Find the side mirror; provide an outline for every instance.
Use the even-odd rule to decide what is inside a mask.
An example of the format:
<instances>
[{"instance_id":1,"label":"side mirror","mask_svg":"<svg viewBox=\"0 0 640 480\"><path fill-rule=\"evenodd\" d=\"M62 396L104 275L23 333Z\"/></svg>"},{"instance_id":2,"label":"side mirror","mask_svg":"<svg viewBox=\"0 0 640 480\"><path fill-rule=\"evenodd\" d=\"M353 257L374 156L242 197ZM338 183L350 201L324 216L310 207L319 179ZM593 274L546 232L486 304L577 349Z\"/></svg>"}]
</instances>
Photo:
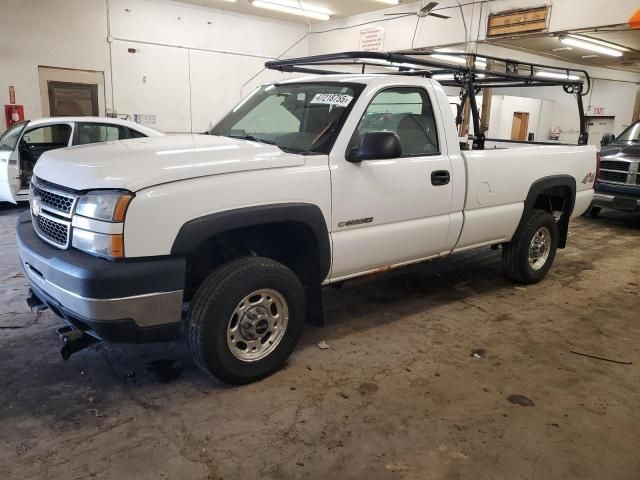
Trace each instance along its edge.
<instances>
[{"instance_id":1,"label":"side mirror","mask_svg":"<svg viewBox=\"0 0 640 480\"><path fill-rule=\"evenodd\" d=\"M610 133L603 135L603 136L600 143L602 147L603 147L610 144L611 143L615 140L615 135Z\"/></svg>"},{"instance_id":2,"label":"side mirror","mask_svg":"<svg viewBox=\"0 0 640 480\"><path fill-rule=\"evenodd\" d=\"M400 139L396 133L392 132L366 132L363 136L358 146L352 149L347 156L348 161L356 163L365 160L398 158L402 155L402 147Z\"/></svg>"}]
</instances>

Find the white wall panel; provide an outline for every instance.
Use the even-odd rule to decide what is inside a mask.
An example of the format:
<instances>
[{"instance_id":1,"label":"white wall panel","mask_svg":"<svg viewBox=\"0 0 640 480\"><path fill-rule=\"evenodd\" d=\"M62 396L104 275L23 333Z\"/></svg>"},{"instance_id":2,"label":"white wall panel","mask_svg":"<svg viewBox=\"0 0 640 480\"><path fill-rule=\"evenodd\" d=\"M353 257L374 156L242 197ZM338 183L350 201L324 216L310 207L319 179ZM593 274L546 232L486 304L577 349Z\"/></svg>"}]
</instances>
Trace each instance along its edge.
<instances>
[{"instance_id":1,"label":"white wall panel","mask_svg":"<svg viewBox=\"0 0 640 480\"><path fill-rule=\"evenodd\" d=\"M191 124L190 115L188 53L186 49L165 47L117 41L113 45L114 96L116 109L119 113L155 115L157 124L149 126L168 132L189 132ZM127 48L135 48L137 53L129 53Z\"/></svg>"},{"instance_id":2,"label":"white wall panel","mask_svg":"<svg viewBox=\"0 0 640 480\"><path fill-rule=\"evenodd\" d=\"M250 55L272 57L278 56L306 33L306 26L294 23L268 19L181 3L158 0L109 0L111 25L111 36L118 39L157 43L199 49L236 52Z\"/></svg>"}]
</instances>

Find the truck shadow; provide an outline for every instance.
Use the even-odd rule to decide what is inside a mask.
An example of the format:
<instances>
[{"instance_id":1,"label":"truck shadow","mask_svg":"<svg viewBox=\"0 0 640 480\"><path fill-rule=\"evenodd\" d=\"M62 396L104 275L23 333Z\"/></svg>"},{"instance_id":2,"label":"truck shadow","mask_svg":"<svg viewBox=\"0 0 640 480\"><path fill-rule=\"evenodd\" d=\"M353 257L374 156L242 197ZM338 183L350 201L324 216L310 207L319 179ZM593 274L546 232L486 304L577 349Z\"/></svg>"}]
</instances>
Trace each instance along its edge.
<instances>
[{"instance_id":1,"label":"truck shadow","mask_svg":"<svg viewBox=\"0 0 640 480\"><path fill-rule=\"evenodd\" d=\"M301 342L303 346L311 344L319 337L328 340L374 328L417 314L429 314L432 310L454 303L464 301L473 296L506 288L513 289L513 283L501 275L501 251L482 250L467 252L444 258L404 267L372 277L353 280L338 289L331 287L325 288L323 293L326 326L322 329L310 328Z\"/></svg>"}]
</instances>

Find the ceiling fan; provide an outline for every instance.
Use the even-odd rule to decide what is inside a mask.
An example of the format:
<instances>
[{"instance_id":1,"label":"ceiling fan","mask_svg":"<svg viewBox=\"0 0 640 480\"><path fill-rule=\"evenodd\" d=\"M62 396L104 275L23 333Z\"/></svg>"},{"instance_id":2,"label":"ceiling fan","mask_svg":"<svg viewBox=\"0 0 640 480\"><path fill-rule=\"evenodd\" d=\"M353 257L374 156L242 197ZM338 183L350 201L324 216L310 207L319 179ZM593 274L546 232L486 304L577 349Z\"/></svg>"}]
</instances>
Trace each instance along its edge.
<instances>
[{"instance_id":1,"label":"ceiling fan","mask_svg":"<svg viewBox=\"0 0 640 480\"><path fill-rule=\"evenodd\" d=\"M396 16L417 15L418 17L422 17L431 16L443 19L448 19L452 17L436 13L433 13L432 10L440 3L436 2L430 2L421 8L416 12L407 12L389 13L384 16Z\"/></svg>"}]
</instances>

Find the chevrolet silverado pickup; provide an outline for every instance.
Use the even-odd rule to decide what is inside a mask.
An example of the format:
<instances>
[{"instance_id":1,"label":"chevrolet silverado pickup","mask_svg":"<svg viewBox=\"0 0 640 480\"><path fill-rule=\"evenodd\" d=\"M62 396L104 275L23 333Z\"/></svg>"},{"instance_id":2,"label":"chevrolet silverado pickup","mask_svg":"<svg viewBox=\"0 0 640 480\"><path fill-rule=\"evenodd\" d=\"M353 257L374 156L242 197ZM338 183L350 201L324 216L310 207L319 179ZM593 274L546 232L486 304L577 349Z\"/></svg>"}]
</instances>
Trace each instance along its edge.
<instances>
[{"instance_id":1,"label":"chevrolet silverado pickup","mask_svg":"<svg viewBox=\"0 0 640 480\"><path fill-rule=\"evenodd\" d=\"M317 74L265 85L251 93L206 134L151 137L69 148L45 153L35 167L31 185L31 209L20 217L17 229L20 256L31 290L28 302L34 308L48 307L71 326L60 333L69 344L84 346L97 339L114 342L146 342L184 339L196 363L205 371L230 384L244 384L265 377L284 365L301 336L304 322L322 323L321 287L384 270L482 247L501 247L505 275L528 285L542 280L552 266L557 248L565 248L570 217L582 214L592 201L596 164L595 146L529 145L510 148L463 150L445 91L430 75L401 71L397 74L363 73ZM475 69L455 67L461 84L470 85ZM390 53L393 64L406 57Z\"/></svg>"}]
</instances>

